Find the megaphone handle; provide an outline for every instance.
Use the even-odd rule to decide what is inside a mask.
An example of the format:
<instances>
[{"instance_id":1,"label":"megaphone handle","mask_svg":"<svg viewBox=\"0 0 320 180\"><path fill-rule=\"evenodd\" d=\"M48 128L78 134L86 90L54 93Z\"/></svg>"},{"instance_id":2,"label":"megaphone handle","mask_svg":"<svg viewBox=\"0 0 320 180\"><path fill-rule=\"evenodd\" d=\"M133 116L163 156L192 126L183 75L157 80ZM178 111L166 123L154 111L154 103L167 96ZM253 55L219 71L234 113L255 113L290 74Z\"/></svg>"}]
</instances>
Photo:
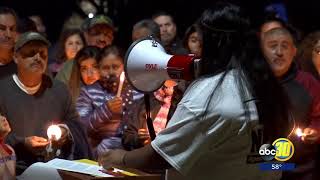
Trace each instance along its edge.
<instances>
[{"instance_id":1,"label":"megaphone handle","mask_svg":"<svg viewBox=\"0 0 320 180\"><path fill-rule=\"evenodd\" d=\"M153 125L153 121L151 117L150 108L150 95L147 93L144 94L145 105L147 118L146 117L147 125L148 129L150 137L151 137L151 140L154 140L156 136L155 131Z\"/></svg>"}]
</instances>

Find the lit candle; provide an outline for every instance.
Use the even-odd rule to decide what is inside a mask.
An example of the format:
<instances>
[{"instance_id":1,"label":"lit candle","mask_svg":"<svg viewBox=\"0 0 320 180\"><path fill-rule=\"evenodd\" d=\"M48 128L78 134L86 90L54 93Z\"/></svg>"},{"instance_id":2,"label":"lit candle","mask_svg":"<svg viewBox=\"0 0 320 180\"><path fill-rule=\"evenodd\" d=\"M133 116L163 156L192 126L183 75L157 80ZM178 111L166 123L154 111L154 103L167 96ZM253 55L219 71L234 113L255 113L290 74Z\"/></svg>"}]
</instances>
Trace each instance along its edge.
<instances>
[{"instance_id":1,"label":"lit candle","mask_svg":"<svg viewBox=\"0 0 320 180\"><path fill-rule=\"evenodd\" d=\"M298 137L300 137L305 136L305 135L300 128L297 128L295 132Z\"/></svg>"},{"instance_id":2,"label":"lit candle","mask_svg":"<svg viewBox=\"0 0 320 180\"><path fill-rule=\"evenodd\" d=\"M62 132L59 126L55 125L51 125L47 130L47 135L49 139L49 144L46 149L47 153L52 153L53 151L52 144L52 140L57 140L55 141L59 140L62 134Z\"/></svg>"},{"instance_id":3,"label":"lit candle","mask_svg":"<svg viewBox=\"0 0 320 180\"><path fill-rule=\"evenodd\" d=\"M62 134L60 127L56 125L51 125L47 130L47 135L50 141L51 140L59 140Z\"/></svg>"},{"instance_id":4,"label":"lit candle","mask_svg":"<svg viewBox=\"0 0 320 180\"><path fill-rule=\"evenodd\" d=\"M121 90L122 92L123 83L125 78L125 74L123 71L120 76L120 80L117 93L116 97L120 97L121 95Z\"/></svg>"}]
</instances>

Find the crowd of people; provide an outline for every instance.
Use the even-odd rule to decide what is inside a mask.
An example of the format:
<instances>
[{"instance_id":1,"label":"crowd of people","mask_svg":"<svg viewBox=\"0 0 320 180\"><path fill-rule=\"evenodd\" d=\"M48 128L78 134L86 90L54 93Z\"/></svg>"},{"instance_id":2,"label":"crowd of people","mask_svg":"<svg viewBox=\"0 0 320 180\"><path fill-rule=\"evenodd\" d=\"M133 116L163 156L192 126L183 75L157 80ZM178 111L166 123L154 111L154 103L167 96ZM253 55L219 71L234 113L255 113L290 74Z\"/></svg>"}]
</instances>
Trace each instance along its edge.
<instances>
[{"instance_id":1,"label":"crowd of people","mask_svg":"<svg viewBox=\"0 0 320 180\"><path fill-rule=\"evenodd\" d=\"M106 169L115 165L144 169L152 169L164 174L167 179L290 179L304 180L319 179L320 175L317 170L320 166L319 150L320 132L320 32L314 32L303 37L294 27L275 16L267 16L258 28L253 28L240 7L227 3L217 3L210 7L187 29L183 38L178 37L176 23L173 16L164 11L155 13L150 19L144 19L136 23L132 28L132 42L151 36L161 44L168 54L181 55L193 54L201 60L201 72L199 77L190 82L173 79L165 81L160 89L150 94L151 113L154 129L157 135L155 139L151 139L146 123L146 115L143 94L137 91L125 80L121 93L117 93L121 74L124 70L125 51L114 44L117 29L110 18L104 15L98 15L85 19L79 28L63 29L58 42L49 42L46 37L45 29L40 16L18 17L14 10L8 7L0 7L0 178L5 179L14 179L35 162L43 162L48 160L48 146L52 145L46 134L47 128L54 123L62 130L61 138L53 144L57 151L53 157L71 160L87 158L98 161ZM295 153L290 162L297 164L293 171L277 172L260 171L258 162L247 162L248 155L257 153L254 149L281 137L288 138L294 143ZM303 129L303 138L294 136L292 132L297 127Z\"/></svg>"}]
</instances>

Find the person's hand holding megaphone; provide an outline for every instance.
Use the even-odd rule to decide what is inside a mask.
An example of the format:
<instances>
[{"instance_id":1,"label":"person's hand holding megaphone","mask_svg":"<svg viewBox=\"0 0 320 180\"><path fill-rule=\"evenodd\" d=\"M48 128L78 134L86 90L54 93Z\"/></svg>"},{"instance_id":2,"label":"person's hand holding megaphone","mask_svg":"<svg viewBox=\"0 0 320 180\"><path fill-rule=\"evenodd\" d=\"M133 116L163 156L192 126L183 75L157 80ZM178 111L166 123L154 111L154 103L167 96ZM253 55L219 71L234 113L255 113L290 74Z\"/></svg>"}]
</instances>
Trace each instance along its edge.
<instances>
[{"instance_id":1,"label":"person's hand holding megaphone","mask_svg":"<svg viewBox=\"0 0 320 180\"><path fill-rule=\"evenodd\" d=\"M114 98L108 101L107 102L107 106L108 108L111 112L113 116L116 115L120 115L122 111L122 98L120 97L114 97Z\"/></svg>"}]
</instances>

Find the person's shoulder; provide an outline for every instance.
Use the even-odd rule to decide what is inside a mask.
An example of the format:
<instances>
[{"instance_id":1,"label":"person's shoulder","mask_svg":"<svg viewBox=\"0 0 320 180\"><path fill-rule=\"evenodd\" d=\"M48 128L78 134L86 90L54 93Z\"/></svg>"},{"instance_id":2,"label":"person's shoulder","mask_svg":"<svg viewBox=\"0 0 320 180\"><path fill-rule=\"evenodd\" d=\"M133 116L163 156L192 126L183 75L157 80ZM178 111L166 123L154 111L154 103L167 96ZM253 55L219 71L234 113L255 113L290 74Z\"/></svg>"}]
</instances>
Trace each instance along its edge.
<instances>
[{"instance_id":1,"label":"person's shoulder","mask_svg":"<svg viewBox=\"0 0 320 180\"><path fill-rule=\"evenodd\" d=\"M72 60L67 60L69 61L64 62L62 66L65 68L71 67L74 63L76 61Z\"/></svg>"},{"instance_id":2,"label":"person's shoulder","mask_svg":"<svg viewBox=\"0 0 320 180\"><path fill-rule=\"evenodd\" d=\"M63 81L65 81L65 79L63 78L67 78L69 77L63 77L66 76L70 76L67 74L71 74L72 68L73 68L74 60L69 60L65 62L60 66L62 66L57 74L55 78L56 79Z\"/></svg>"},{"instance_id":3,"label":"person's shoulder","mask_svg":"<svg viewBox=\"0 0 320 180\"><path fill-rule=\"evenodd\" d=\"M103 91L103 89L99 82L95 82L95 83L88 85L84 85L80 88L82 89L85 89L87 91Z\"/></svg>"},{"instance_id":4,"label":"person's shoulder","mask_svg":"<svg viewBox=\"0 0 320 180\"><path fill-rule=\"evenodd\" d=\"M96 82L90 85L84 85L82 86L80 91L85 93L89 96L92 96L90 95L94 96L103 94L104 95L106 94L106 90L105 92L102 86L101 86L99 82Z\"/></svg>"},{"instance_id":5,"label":"person's shoulder","mask_svg":"<svg viewBox=\"0 0 320 180\"><path fill-rule=\"evenodd\" d=\"M51 81L52 87L49 86L52 91L65 94L69 94L69 89L67 85L61 81L56 79L52 79L52 78L47 76L46 78L48 79L45 81Z\"/></svg>"},{"instance_id":6,"label":"person's shoulder","mask_svg":"<svg viewBox=\"0 0 320 180\"><path fill-rule=\"evenodd\" d=\"M0 86L2 86L6 84L12 80L13 80L13 76L11 75L7 76L6 76L2 78L0 78Z\"/></svg>"},{"instance_id":7,"label":"person's shoulder","mask_svg":"<svg viewBox=\"0 0 320 180\"><path fill-rule=\"evenodd\" d=\"M320 87L319 81L310 73L299 70L295 79L304 86L306 87L318 86ZM319 87L315 87L317 88Z\"/></svg>"},{"instance_id":8,"label":"person's shoulder","mask_svg":"<svg viewBox=\"0 0 320 180\"><path fill-rule=\"evenodd\" d=\"M307 72L302 71L298 71L298 73L296 77L296 80L306 89L313 94L318 94L320 90L320 82L311 74Z\"/></svg>"},{"instance_id":9,"label":"person's shoulder","mask_svg":"<svg viewBox=\"0 0 320 180\"><path fill-rule=\"evenodd\" d=\"M1 92L8 91L6 90L11 90L11 87L13 87L12 84L13 86L14 82L12 75L8 76L5 77L1 78L0 79L0 86Z\"/></svg>"},{"instance_id":10,"label":"person's shoulder","mask_svg":"<svg viewBox=\"0 0 320 180\"><path fill-rule=\"evenodd\" d=\"M311 73L300 70L298 70L296 78L299 80L303 80L308 81L317 82L317 81L313 75Z\"/></svg>"},{"instance_id":11,"label":"person's shoulder","mask_svg":"<svg viewBox=\"0 0 320 180\"><path fill-rule=\"evenodd\" d=\"M53 79L49 77L46 78L48 78L52 81L53 87L58 88L66 88L67 90L67 85L64 83L56 79Z\"/></svg>"},{"instance_id":12,"label":"person's shoulder","mask_svg":"<svg viewBox=\"0 0 320 180\"><path fill-rule=\"evenodd\" d=\"M183 101L203 101L203 99L206 99L210 97L218 85L220 89L222 89L223 90L218 92L219 96L224 96L224 95L232 93L232 94L236 93L236 88L235 88L237 83L235 81L236 71L235 73L233 69L225 74L225 72L219 73L220 74L210 76L202 77L196 80L190 85L186 91L183 96Z\"/></svg>"},{"instance_id":13,"label":"person's shoulder","mask_svg":"<svg viewBox=\"0 0 320 180\"><path fill-rule=\"evenodd\" d=\"M204 76L193 82L191 85L209 85L214 85L218 83L221 79L221 78L225 78L222 80L225 82L233 81L236 79L234 78L237 74L238 73L234 70L232 70L226 73L224 72L222 72L218 74L209 76Z\"/></svg>"}]
</instances>

